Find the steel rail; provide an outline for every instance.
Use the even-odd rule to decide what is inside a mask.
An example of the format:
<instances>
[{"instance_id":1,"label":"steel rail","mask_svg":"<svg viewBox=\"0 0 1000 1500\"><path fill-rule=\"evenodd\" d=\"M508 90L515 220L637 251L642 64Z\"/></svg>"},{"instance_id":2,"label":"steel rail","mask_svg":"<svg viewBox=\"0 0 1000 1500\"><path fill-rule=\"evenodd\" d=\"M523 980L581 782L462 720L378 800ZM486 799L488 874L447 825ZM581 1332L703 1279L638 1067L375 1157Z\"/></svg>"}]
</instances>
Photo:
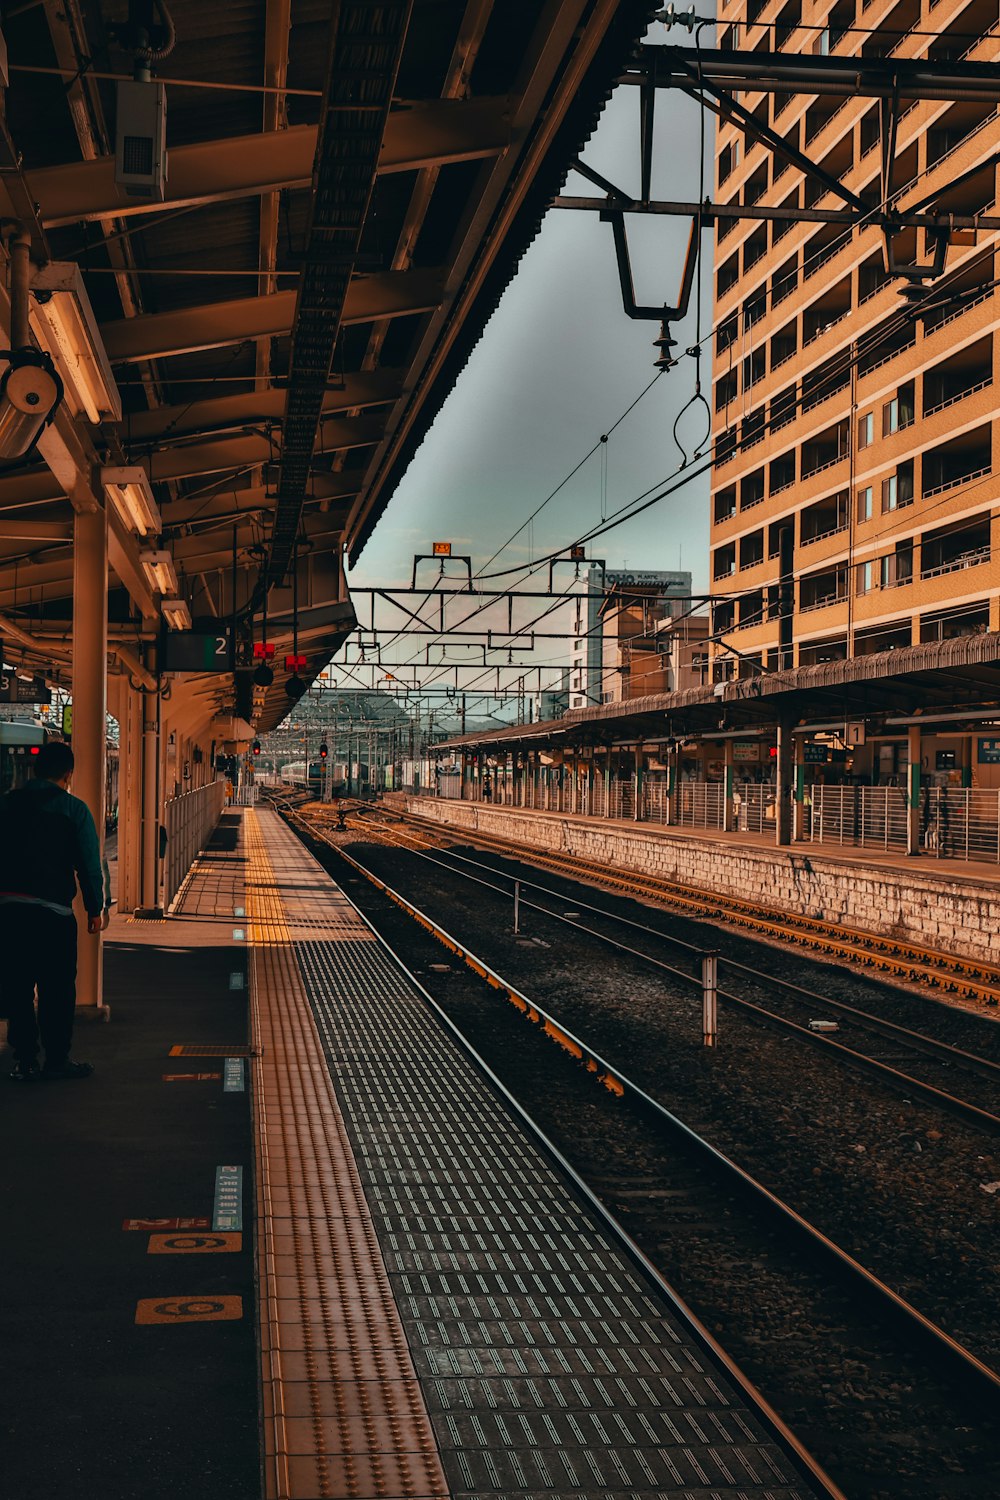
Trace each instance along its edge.
<instances>
[{"instance_id":1,"label":"steel rail","mask_svg":"<svg viewBox=\"0 0 1000 1500\"><path fill-rule=\"evenodd\" d=\"M391 959L512 1114L533 1138L586 1208L667 1303L700 1348L719 1365L798 1472L819 1489L828 1500L849 1500L717 1339L548 1136L487 1063L374 924L345 890L342 894ZM370 873L348 855L343 858L371 879Z\"/></svg>"},{"instance_id":2,"label":"steel rail","mask_svg":"<svg viewBox=\"0 0 1000 1500\"><path fill-rule=\"evenodd\" d=\"M292 815L290 821L307 825L298 831L319 839L462 960L492 988L503 993L525 1017L577 1059L613 1094L628 1099L682 1140L731 1184L802 1239L814 1254L831 1263L854 1287L873 1297L881 1309L903 1324L912 1337L936 1356L944 1357L975 1394L986 1399L1000 1412L1000 1375L887 1285L788 1204L642 1089L470 950L358 860L313 829L299 815ZM365 917L368 926L385 942L371 921ZM449 1020L449 1028L461 1035ZM387 943L387 950L400 962Z\"/></svg>"},{"instance_id":3,"label":"steel rail","mask_svg":"<svg viewBox=\"0 0 1000 1500\"><path fill-rule=\"evenodd\" d=\"M821 994L786 978L763 971L721 954L719 964L771 986L776 985L793 995L843 1016L861 1026L946 1063L954 1063L1000 1084L1000 1064L862 1010L847 1002ZM704 948L617 913L573 897L575 904L607 920L643 933L663 943L700 956ZM497 871L500 875L558 900L567 900L561 893L539 883ZM448 857L485 869L493 868L448 849ZM932 996L922 996L923 1001L954 1012L954 1007ZM560 921L561 914L549 912L550 917Z\"/></svg>"},{"instance_id":4,"label":"steel rail","mask_svg":"<svg viewBox=\"0 0 1000 1500\"><path fill-rule=\"evenodd\" d=\"M516 851L516 857L562 873L583 875L601 884L673 904L707 919L718 919L753 928L780 941L816 946L824 951L936 987L952 990L992 1006L1000 1003L1000 966L903 943L884 935L843 928L801 914L769 912L748 901L686 887L635 872L610 873L607 867L568 853L554 853L492 834L455 825L444 825L407 813L401 819L419 823L421 827L446 828L455 837L502 852ZM973 984L969 974L991 979L992 985ZM853 941L844 941L845 931Z\"/></svg>"},{"instance_id":5,"label":"steel rail","mask_svg":"<svg viewBox=\"0 0 1000 1500\"><path fill-rule=\"evenodd\" d=\"M788 1032L811 1045L832 1052L845 1064L870 1073L907 1094L915 1094L941 1109L987 1132L1000 1135L1000 1117L897 1068L858 1051L824 1034L815 1032L744 997L719 989L718 999L738 1008L778 1030ZM562 914L552 912L536 903L521 899L521 904L615 949L665 972L700 990L700 978L584 925ZM429 854L410 848L409 852L453 873L461 873ZM481 877L463 874L463 878L506 895L506 890ZM931 1051L938 1045L928 1038L917 1038L926 1044L922 1050ZM771 979L759 971L747 970L760 979ZM507 881L518 878L491 871ZM485 869L490 868L473 861L464 861ZM533 882L521 882L536 889ZM959 1054L975 1061L971 1054ZM465 856L451 855L463 861ZM409 848L404 843L396 847Z\"/></svg>"}]
</instances>

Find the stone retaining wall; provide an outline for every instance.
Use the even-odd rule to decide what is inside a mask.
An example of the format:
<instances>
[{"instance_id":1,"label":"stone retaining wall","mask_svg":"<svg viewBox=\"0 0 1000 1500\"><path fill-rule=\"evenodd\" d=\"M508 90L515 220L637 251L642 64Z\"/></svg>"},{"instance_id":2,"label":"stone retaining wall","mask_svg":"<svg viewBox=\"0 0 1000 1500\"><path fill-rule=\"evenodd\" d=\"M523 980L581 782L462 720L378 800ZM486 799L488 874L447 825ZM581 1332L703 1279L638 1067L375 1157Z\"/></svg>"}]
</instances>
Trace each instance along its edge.
<instances>
[{"instance_id":1,"label":"stone retaining wall","mask_svg":"<svg viewBox=\"0 0 1000 1500\"><path fill-rule=\"evenodd\" d=\"M635 825L635 829L596 821L570 820L559 815L441 799L407 796L408 810L430 820L483 832L615 867L658 876L695 888L752 901L775 911L796 913L961 955L1000 960L1000 886L972 885L912 866L902 870L802 851L769 849Z\"/></svg>"}]
</instances>

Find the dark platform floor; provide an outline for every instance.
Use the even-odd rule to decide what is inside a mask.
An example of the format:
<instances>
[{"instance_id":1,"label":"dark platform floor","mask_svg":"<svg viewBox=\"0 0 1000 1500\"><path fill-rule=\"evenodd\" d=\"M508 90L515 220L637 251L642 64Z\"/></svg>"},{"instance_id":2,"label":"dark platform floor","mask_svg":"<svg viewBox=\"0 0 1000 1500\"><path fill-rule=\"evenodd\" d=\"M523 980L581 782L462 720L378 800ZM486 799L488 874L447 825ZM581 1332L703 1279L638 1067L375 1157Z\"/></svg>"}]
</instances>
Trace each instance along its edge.
<instances>
[{"instance_id":1,"label":"dark platform floor","mask_svg":"<svg viewBox=\"0 0 1000 1500\"><path fill-rule=\"evenodd\" d=\"M250 1094L223 1091L222 1081L164 1081L164 1073L222 1072L222 1059L169 1057L171 1046L217 1043L243 1047L247 1040L246 957L228 914L221 921L187 920L141 924L114 917L107 940L105 998L112 1007L112 1023L78 1022L74 1055L95 1063L96 1075L83 1082L24 1086L8 1081L10 1053L0 1054L0 1288L0 1494L22 1500L173 1500L179 1495L247 1500L260 1494L258 1443L258 1370L254 1336ZM237 1253L149 1253L150 1232L122 1229L126 1218L212 1218L216 1166L243 1165L245 1173L243 1249ZM222 1296L242 1298L242 1319L136 1325L137 1306L142 1299L215 1301ZM209 854L240 905L243 869L224 826ZM233 972L241 975L241 988L230 988Z\"/></svg>"}]
</instances>

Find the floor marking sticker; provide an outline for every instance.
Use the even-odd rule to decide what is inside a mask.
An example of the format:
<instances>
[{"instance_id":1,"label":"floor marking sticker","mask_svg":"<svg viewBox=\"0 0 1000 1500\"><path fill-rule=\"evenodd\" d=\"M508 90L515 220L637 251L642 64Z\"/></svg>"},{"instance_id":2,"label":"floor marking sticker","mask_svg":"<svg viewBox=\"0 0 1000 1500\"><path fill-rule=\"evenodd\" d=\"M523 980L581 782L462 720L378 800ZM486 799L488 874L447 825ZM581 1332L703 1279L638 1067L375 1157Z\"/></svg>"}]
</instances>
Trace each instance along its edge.
<instances>
[{"instance_id":1,"label":"floor marking sticker","mask_svg":"<svg viewBox=\"0 0 1000 1500\"><path fill-rule=\"evenodd\" d=\"M221 1073L211 1072L201 1072L197 1073L174 1073L162 1075L162 1081L219 1081L222 1077Z\"/></svg>"},{"instance_id":2,"label":"floor marking sticker","mask_svg":"<svg viewBox=\"0 0 1000 1500\"><path fill-rule=\"evenodd\" d=\"M243 1166L222 1165L217 1167L212 1228L216 1231L242 1231L242 1202Z\"/></svg>"},{"instance_id":3,"label":"floor marking sticker","mask_svg":"<svg viewBox=\"0 0 1000 1500\"><path fill-rule=\"evenodd\" d=\"M235 906L233 913L234 917L241 918L245 918L246 914L245 906Z\"/></svg>"},{"instance_id":4,"label":"floor marking sticker","mask_svg":"<svg viewBox=\"0 0 1000 1500\"><path fill-rule=\"evenodd\" d=\"M229 976L229 987L230 991L241 991L244 987L244 975L240 972L231 972Z\"/></svg>"},{"instance_id":5,"label":"floor marking sticker","mask_svg":"<svg viewBox=\"0 0 1000 1500\"><path fill-rule=\"evenodd\" d=\"M126 1218L121 1225L124 1231L180 1231L211 1229L212 1225L209 1218L202 1216L189 1216L187 1217L138 1218Z\"/></svg>"},{"instance_id":6,"label":"floor marking sticker","mask_svg":"<svg viewBox=\"0 0 1000 1500\"><path fill-rule=\"evenodd\" d=\"M233 939L237 941L245 939L245 929L241 928L233 928Z\"/></svg>"},{"instance_id":7,"label":"floor marking sticker","mask_svg":"<svg viewBox=\"0 0 1000 1500\"><path fill-rule=\"evenodd\" d=\"M251 1055L251 1049L247 1046L228 1044L221 1044L183 1045L179 1044L171 1047L168 1055L172 1057L246 1057Z\"/></svg>"},{"instance_id":8,"label":"floor marking sticker","mask_svg":"<svg viewBox=\"0 0 1000 1500\"><path fill-rule=\"evenodd\" d=\"M200 1234L184 1233L182 1234L151 1234L147 1250L148 1254L185 1254L230 1253L242 1251L242 1233L208 1233Z\"/></svg>"},{"instance_id":9,"label":"floor marking sticker","mask_svg":"<svg viewBox=\"0 0 1000 1500\"><path fill-rule=\"evenodd\" d=\"M141 1299L137 1304L135 1319L137 1325L208 1321L238 1320L242 1318L242 1297L236 1296L204 1297L191 1296L164 1299L156 1298Z\"/></svg>"},{"instance_id":10,"label":"floor marking sticker","mask_svg":"<svg viewBox=\"0 0 1000 1500\"><path fill-rule=\"evenodd\" d=\"M224 1092L244 1092L245 1088L244 1067L243 1059L238 1057L227 1057L224 1064L223 1082L224 1086Z\"/></svg>"}]
</instances>

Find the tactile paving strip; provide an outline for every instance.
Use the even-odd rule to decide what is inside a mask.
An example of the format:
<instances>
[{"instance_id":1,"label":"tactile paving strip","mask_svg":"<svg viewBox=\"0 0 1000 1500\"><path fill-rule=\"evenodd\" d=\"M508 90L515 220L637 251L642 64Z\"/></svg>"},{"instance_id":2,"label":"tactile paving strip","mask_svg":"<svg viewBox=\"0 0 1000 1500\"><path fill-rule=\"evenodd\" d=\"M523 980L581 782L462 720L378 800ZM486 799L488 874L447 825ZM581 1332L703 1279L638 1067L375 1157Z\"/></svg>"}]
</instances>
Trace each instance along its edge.
<instances>
[{"instance_id":1,"label":"tactile paving strip","mask_svg":"<svg viewBox=\"0 0 1000 1500\"><path fill-rule=\"evenodd\" d=\"M419 1497L444 1500L448 1493L425 1404L294 956L280 892L283 881L315 883L314 872L302 865L278 875L270 864L254 811L247 811L244 822L249 868L247 907L251 947L255 1058L254 1087L264 1423L265 1490L268 1500L338 1500L342 1497Z\"/></svg>"},{"instance_id":2,"label":"tactile paving strip","mask_svg":"<svg viewBox=\"0 0 1000 1500\"><path fill-rule=\"evenodd\" d=\"M807 1495L783 1456L656 1295L586 1213L535 1145L518 1129L382 947L305 941L294 948L312 1005L407 1338L431 1416L452 1495L461 1500L527 1500L590 1496L611 1500L670 1495L686 1500L742 1496L749 1500L790 1500ZM292 862L288 830L268 821L266 836ZM299 845L297 859L319 868Z\"/></svg>"}]
</instances>

